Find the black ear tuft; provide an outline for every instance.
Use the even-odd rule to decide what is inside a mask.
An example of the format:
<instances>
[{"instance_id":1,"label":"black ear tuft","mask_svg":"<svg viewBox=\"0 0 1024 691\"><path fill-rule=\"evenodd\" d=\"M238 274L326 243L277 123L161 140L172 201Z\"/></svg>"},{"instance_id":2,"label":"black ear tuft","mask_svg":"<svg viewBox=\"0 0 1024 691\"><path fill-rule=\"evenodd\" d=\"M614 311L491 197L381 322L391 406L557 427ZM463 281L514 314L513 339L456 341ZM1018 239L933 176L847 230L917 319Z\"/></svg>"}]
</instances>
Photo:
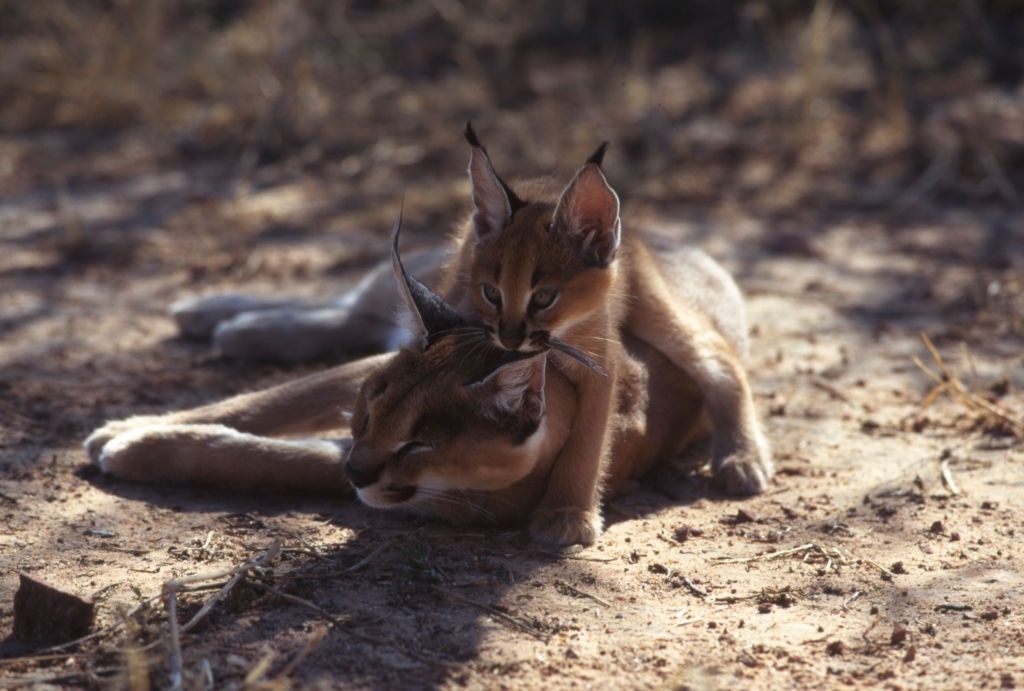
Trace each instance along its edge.
<instances>
[{"instance_id":1,"label":"black ear tuft","mask_svg":"<svg viewBox=\"0 0 1024 691\"><path fill-rule=\"evenodd\" d=\"M474 130L470 121L467 121L464 135L467 141L472 147L483 148Z\"/></svg>"},{"instance_id":2,"label":"black ear tuft","mask_svg":"<svg viewBox=\"0 0 1024 691\"><path fill-rule=\"evenodd\" d=\"M423 284L408 274L402 262L398 251L400 230L402 218L401 213L393 226L392 261L393 267L400 291L407 303L410 310L417 319L422 329L423 344L425 348L439 336L468 325L455 309Z\"/></svg>"},{"instance_id":3,"label":"black ear tuft","mask_svg":"<svg viewBox=\"0 0 1024 691\"><path fill-rule=\"evenodd\" d=\"M474 149L478 149L483 154L482 158L490 175L500 187L507 202L508 220L520 209L526 206L527 202L520 198L512 189L494 170L485 148L480 141L471 123L467 121L464 133L465 139ZM477 179L474 183L488 184L481 179ZM474 199L475 204L478 199Z\"/></svg>"},{"instance_id":4,"label":"black ear tuft","mask_svg":"<svg viewBox=\"0 0 1024 691\"><path fill-rule=\"evenodd\" d=\"M609 145L608 140L602 143L586 161L585 164L596 164L599 168L602 164L604 156Z\"/></svg>"}]
</instances>

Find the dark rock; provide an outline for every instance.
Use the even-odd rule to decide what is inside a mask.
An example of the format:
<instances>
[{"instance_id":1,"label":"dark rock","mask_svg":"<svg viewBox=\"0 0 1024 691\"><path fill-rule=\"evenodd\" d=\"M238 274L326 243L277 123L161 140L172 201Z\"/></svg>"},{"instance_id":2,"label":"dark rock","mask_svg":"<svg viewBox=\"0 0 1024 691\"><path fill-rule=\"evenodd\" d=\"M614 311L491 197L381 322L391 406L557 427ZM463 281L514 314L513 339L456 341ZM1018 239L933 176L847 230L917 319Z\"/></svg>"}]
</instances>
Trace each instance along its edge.
<instances>
[{"instance_id":1,"label":"dark rock","mask_svg":"<svg viewBox=\"0 0 1024 691\"><path fill-rule=\"evenodd\" d=\"M20 582L19 588L14 597L14 614L13 637L30 646L40 647L65 643L87 635L92 627L95 613L94 605L91 601L63 592L23 574L19 574Z\"/></svg>"}]
</instances>

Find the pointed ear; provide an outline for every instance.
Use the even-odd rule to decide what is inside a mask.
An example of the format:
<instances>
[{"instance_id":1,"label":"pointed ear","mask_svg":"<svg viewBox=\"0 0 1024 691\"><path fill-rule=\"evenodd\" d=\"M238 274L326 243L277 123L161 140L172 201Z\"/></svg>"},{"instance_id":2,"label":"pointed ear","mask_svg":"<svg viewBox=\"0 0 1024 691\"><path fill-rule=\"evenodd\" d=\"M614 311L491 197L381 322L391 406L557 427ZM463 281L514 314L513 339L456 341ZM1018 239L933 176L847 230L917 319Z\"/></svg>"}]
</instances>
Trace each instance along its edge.
<instances>
[{"instance_id":1,"label":"pointed ear","mask_svg":"<svg viewBox=\"0 0 1024 691\"><path fill-rule=\"evenodd\" d=\"M465 136L472 148L468 170L471 182L474 210L472 222L478 238L490 233L499 231L511 221L512 216L524 203L495 172L487 154L470 123L466 125Z\"/></svg>"},{"instance_id":2,"label":"pointed ear","mask_svg":"<svg viewBox=\"0 0 1024 691\"><path fill-rule=\"evenodd\" d=\"M603 159L610 142L606 141L601 143L597 149L591 155L586 161L585 164L589 164L593 163L599 167L602 165Z\"/></svg>"},{"instance_id":3,"label":"pointed ear","mask_svg":"<svg viewBox=\"0 0 1024 691\"><path fill-rule=\"evenodd\" d=\"M602 267L607 266L614 258L621 240L621 227L618 196L610 186L596 163L591 162L582 167L562 194L553 216L555 228L566 234L581 257L589 264Z\"/></svg>"},{"instance_id":4,"label":"pointed ear","mask_svg":"<svg viewBox=\"0 0 1024 691\"><path fill-rule=\"evenodd\" d=\"M445 333L468 324L455 309L423 284L408 274L401 260L398 249L401 219L401 213L393 226L392 264L400 293L415 321L418 333L414 334L421 340L421 346L424 350L435 338Z\"/></svg>"},{"instance_id":5,"label":"pointed ear","mask_svg":"<svg viewBox=\"0 0 1024 691\"><path fill-rule=\"evenodd\" d=\"M514 361L500 367L483 380L472 385L472 387L486 387L493 396L493 406L502 412L515 413L525 412L533 421L539 421L546 411L545 387L546 375L546 352L531 357Z\"/></svg>"}]
</instances>

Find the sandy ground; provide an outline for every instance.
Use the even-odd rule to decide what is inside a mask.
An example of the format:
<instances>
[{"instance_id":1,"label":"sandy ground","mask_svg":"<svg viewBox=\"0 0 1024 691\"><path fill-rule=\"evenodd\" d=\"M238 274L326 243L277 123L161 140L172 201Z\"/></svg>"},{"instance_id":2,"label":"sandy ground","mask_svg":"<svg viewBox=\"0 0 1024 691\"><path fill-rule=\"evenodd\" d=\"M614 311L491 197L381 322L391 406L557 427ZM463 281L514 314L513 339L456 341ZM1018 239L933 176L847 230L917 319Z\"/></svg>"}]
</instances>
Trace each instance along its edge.
<instances>
[{"instance_id":1,"label":"sandy ground","mask_svg":"<svg viewBox=\"0 0 1024 691\"><path fill-rule=\"evenodd\" d=\"M164 310L177 298L223 290L311 296L336 294L386 253L390 225L403 191L410 246L430 246L467 208L461 121L474 108L473 89L451 83L404 94L426 112L443 104L434 122L384 135L369 110L352 123L354 153L326 152L309 164L290 159L241 169L233 156L183 154L142 128L87 136L55 130L0 138L5 170L0 242L0 634L10 633L19 573L96 601L96 636L68 650L0 660L0 686L168 687L173 669L164 583L191 575L212 588L182 594L176 603L182 627L229 580L225 572L255 558L260 562L179 641L186 688L778 688L993 689L1024 685L1024 455L1020 429L1024 396L1024 215L997 200L949 196L934 181L890 172L866 179L833 165L844 157L844 119L820 121L819 137L789 158L762 146L793 123L742 119L765 98L781 98L755 70L713 107L725 120L659 112L640 141L625 135L638 114L606 107L574 121L571 108L602 68L570 60L536 67L534 104L478 126L500 171L543 172L559 160L569 167L606 134L625 140L607 158L608 175L627 201L626 218L705 248L734 271L748 298L754 335L750 371L779 472L766 494L741 502L714 492L701 469L667 469L638 491L606 505L607 531L596 546L566 556L539 549L516 531L470 531L365 509L348 497L305 497L134 485L104 478L89 468L79 444L107 419L190 406L293 378L344 359L290 367L224 361L204 345L180 341ZM675 64L631 82L630 71L615 72L613 95L649 84L720 78L734 62ZM940 392L913 358L938 372L922 332L967 391L1010 415L1006 421ZM886 149L884 128L857 130L858 152ZM685 168L665 158L658 139L687 152Z\"/></svg>"}]
</instances>

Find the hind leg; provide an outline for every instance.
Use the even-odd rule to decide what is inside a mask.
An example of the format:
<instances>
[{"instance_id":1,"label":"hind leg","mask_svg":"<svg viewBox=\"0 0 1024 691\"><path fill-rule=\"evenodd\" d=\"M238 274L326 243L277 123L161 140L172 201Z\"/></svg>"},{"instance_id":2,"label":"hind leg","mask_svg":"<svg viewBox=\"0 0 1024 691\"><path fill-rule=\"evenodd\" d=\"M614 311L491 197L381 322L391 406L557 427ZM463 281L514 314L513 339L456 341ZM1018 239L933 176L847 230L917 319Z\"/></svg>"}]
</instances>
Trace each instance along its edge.
<instances>
[{"instance_id":1,"label":"hind leg","mask_svg":"<svg viewBox=\"0 0 1024 691\"><path fill-rule=\"evenodd\" d=\"M629 316L626 328L630 333L658 349L696 384L704 398L706 412L713 428L712 469L715 481L731 494L744 495L763 492L773 474L770 449L761 429L745 368L733 347L704 314L678 302L656 276L649 276L634 288L635 308Z\"/></svg>"},{"instance_id":2,"label":"hind leg","mask_svg":"<svg viewBox=\"0 0 1024 691\"><path fill-rule=\"evenodd\" d=\"M381 315L355 312L349 309L332 307L298 309L292 308L245 312L219 324L213 334L213 344L223 356L236 359L261 360L290 363L307 361L335 353L381 352L395 349L405 344L409 336L393 316L394 309Z\"/></svg>"},{"instance_id":3,"label":"hind leg","mask_svg":"<svg viewBox=\"0 0 1024 691\"><path fill-rule=\"evenodd\" d=\"M196 339L211 339L221 354L230 358L293 362L306 361L337 352L356 353L393 351L406 343L408 337L400 317L404 306L396 287L390 263L385 261L374 268L351 290L330 302L266 298L237 294L216 295L180 301L169 310L183 336ZM442 249L412 254L406 262L409 269L428 285L435 282L446 255Z\"/></svg>"},{"instance_id":4,"label":"hind leg","mask_svg":"<svg viewBox=\"0 0 1024 691\"><path fill-rule=\"evenodd\" d=\"M313 307L312 303L300 300L267 298L237 293L223 293L194 298L183 299L171 305L168 311L177 325L180 334L186 338L196 340L209 340L219 324L247 312L287 309L307 309Z\"/></svg>"}]
</instances>

